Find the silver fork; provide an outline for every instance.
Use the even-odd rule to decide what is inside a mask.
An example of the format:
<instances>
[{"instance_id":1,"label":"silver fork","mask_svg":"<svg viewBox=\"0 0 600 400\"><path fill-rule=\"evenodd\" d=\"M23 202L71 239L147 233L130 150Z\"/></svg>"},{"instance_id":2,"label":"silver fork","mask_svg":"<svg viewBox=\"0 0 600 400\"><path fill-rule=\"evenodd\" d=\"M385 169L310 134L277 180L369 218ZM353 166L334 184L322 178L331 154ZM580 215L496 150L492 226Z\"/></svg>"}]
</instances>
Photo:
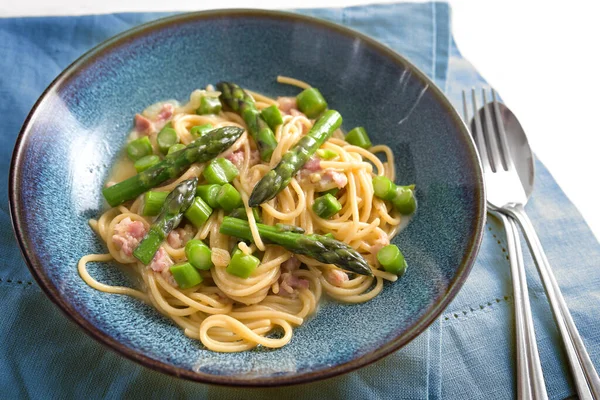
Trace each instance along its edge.
<instances>
[{"instance_id":1,"label":"silver fork","mask_svg":"<svg viewBox=\"0 0 600 400\"><path fill-rule=\"evenodd\" d=\"M490 106L483 106L486 130L483 129L477 110L475 91L471 90L474 109L475 139L484 170L489 208L508 215L519 223L525 235L549 300L566 351L578 394L581 399L600 399L600 380L575 325L536 233L524 209L527 197L518 175L508 145L494 90L492 93L492 102ZM482 89L483 103L487 103L486 93ZM496 124L492 122L492 108ZM463 100L466 105L466 96L463 91ZM530 373L535 373L535 367Z\"/></svg>"},{"instance_id":2,"label":"silver fork","mask_svg":"<svg viewBox=\"0 0 600 400\"><path fill-rule=\"evenodd\" d=\"M490 162L485 145L475 90L472 89L472 108L474 127L471 133L475 141L484 171L488 204L490 212L502 221L505 229L512 276L514 304L515 308L517 377L517 399L547 399L547 395L535 335L527 287L521 247L517 226L514 220L499 212L494 205L500 195L504 195L504 191L500 190L500 185L504 185L507 178L492 172ZM465 121L470 128L466 93L463 90L463 111Z\"/></svg>"}]
</instances>

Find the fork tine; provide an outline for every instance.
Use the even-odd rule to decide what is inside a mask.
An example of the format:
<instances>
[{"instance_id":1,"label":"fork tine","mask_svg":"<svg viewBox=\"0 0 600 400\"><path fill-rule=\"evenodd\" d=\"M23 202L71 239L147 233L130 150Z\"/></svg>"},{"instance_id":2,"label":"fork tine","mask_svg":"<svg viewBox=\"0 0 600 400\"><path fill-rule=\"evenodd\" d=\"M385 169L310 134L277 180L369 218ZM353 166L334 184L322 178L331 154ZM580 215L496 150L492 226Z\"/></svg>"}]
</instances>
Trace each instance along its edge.
<instances>
[{"instance_id":1,"label":"fork tine","mask_svg":"<svg viewBox=\"0 0 600 400\"><path fill-rule=\"evenodd\" d=\"M492 122L490 110L491 105L488 105L486 93L485 89L482 88L482 94L484 106L483 107L485 123L486 128L484 131L486 141L488 145L489 156L491 160L491 162L493 173L503 169L506 169L503 160L502 154L500 152L497 141L496 137L496 133Z\"/></svg>"},{"instance_id":2,"label":"fork tine","mask_svg":"<svg viewBox=\"0 0 600 400\"><path fill-rule=\"evenodd\" d=\"M466 91L464 89L462 92L463 114L463 119L465 123L467 126L469 133L473 139L478 153L479 153L477 140L476 140L475 136L475 132L471 129L471 125L470 121L469 116Z\"/></svg>"},{"instance_id":3,"label":"fork tine","mask_svg":"<svg viewBox=\"0 0 600 400\"><path fill-rule=\"evenodd\" d=\"M463 89L462 93L463 111L463 118L470 132L470 127L469 120L467 103L466 98L466 93Z\"/></svg>"},{"instance_id":4,"label":"fork tine","mask_svg":"<svg viewBox=\"0 0 600 400\"><path fill-rule=\"evenodd\" d=\"M506 170L514 169L514 164L512 158L511 153L508 147L508 143L502 117L496 97L496 93L494 89L492 89L492 101L493 107L496 123L497 131L503 157L505 164Z\"/></svg>"},{"instance_id":5,"label":"fork tine","mask_svg":"<svg viewBox=\"0 0 600 400\"><path fill-rule=\"evenodd\" d=\"M469 117L467 102L466 96L466 92L464 89L462 92L463 112L463 117L464 121L467 126L469 133L473 139L475 139L474 133L471 128L471 125ZM476 147L477 149L477 144L474 140Z\"/></svg>"},{"instance_id":6,"label":"fork tine","mask_svg":"<svg viewBox=\"0 0 600 400\"><path fill-rule=\"evenodd\" d=\"M474 117L473 116L474 121L475 131L472 135L474 137L484 171L490 168L491 164L489 160L486 145L483 134L483 131L477 105L476 94L475 90L473 87L471 90L472 106Z\"/></svg>"}]
</instances>

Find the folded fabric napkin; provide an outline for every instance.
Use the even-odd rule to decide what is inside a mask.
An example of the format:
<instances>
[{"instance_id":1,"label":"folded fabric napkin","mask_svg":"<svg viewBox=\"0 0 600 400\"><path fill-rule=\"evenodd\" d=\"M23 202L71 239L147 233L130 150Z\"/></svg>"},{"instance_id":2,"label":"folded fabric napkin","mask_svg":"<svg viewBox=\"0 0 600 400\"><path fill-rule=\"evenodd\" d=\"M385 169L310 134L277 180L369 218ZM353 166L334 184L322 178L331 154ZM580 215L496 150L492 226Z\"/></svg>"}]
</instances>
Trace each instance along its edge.
<instances>
[{"instance_id":1,"label":"folded fabric napkin","mask_svg":"<svg viewBox=\"0 0 600 400\"><path fill-rule=\"evenodd\" d=\"M497 220L489 218L477 261L464 287L450 306L430 328L404 348L376 363L349 374L324 381L287 388L257 389L235 389L205 385L181 380L152 371L119 356L88 337L58 311L33 281L21 257L11 229L7 199L8 173L11 152L18 132L28 112L44 89L67 65L93 46L122 31L166 14L119 14L111 15L55 18L0 18L0 112L3 123L0 129L0 247L2 258L0 269L0 373L1 398L103 398L107 397L150 398L190 397L259 399L292 394L297 399L393 398L397 399L446 398L471 398L500 399L516 397L514 326L512 290L503 229ZM541 163L537 161L536 186L527 210L536 228L570 309L593 360L600 369L600 320L597 315L600 305L600 246L579 214ZM407 57L434 80L458 107L462 89L487 86L486 82L460 54L451 36L449 6L442 3L363 6L340 9L303 10L299 12L331 20L366 33ZM550 398L561 399L574 394L560 340L542 287L531 260L526 256L528 281L540 354Z\"/></svg>"}]
</instances>

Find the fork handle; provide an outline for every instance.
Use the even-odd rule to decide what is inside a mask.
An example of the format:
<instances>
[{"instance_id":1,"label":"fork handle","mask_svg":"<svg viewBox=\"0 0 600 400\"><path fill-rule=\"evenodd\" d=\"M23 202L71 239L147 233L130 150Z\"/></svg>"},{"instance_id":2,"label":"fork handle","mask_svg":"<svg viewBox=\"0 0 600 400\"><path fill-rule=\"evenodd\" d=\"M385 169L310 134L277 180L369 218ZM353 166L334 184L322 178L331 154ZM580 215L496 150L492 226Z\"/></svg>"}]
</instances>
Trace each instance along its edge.
<instances>
[{"instance_id":1,"label":"fork handle","mask_svg":"<svg viewBox=\"0 0 600 400\"><path fill-rule=\"evenodd\" d=\"M522 205L519 204L503 208L518 221L524 233L540 275L565 347L578 394L581 399L595 399L600 400L600 379L596 371L570 313L536 232Z\"/></svg>"},{"instance_id":2,"label":"fork handle","mask_svg":"<svg viewBox=\"0 0 600 400\"><path fill-rule=\"evenodd\" d=\"M502 221L506 232L508 253L513 284L516 332L517 356L517 398L525 400L548 400L543 374L538 351L528 293L519 231L514 219L499 212L492 213Z\"/></svg>"},{"instance_id":3,"label":"fork handle","mask_svg":"<svg viewBox=\"0 0 600 400\"><path fill-rule=\"evenodd\" d=\"M533 320L529 298L528 289L519 232L517 224L513 218L502 215L501 216L505 225L505 229L507 233L507 238L512 235L512 244L507 240L510 262L511 260L511 273L517 276L516 280L517 284L514 289L515 295L518 288L521 302L520 305L526 344L526 354L524 355L527 362L532 395L533 400L547 400L548 398L544 379L536 339Z\"/></svg>"}]
</instances>

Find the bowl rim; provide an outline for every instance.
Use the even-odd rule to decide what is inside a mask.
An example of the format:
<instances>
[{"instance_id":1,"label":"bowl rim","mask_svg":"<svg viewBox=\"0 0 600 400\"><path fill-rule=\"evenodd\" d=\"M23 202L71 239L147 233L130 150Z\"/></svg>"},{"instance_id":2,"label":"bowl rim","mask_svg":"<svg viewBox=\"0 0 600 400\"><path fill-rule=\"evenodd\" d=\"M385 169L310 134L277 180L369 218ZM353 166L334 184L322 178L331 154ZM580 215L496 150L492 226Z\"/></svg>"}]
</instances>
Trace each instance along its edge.
<instances>
[{"instance_id":1,"label":"bowl rim","mask_svg":"<svg viewBox=\"0 0 600 400\"><path fill-rule=\"evenodd\" d=\"M180 378L205 383L241 387L263 387L284 386L312 382L350 372L374 362L405 346L423 332L446 308L454 298L466 280L473 266L483 238L486 209L484 179L475 145L464 122L450 101L428 76L404 57L392 49L372 38L351 28L319 18L291 12L255 9L219 9L205 11L182 13L153 20L129 29L102 42L80 56L59 74L42 93L27 116L17 137L11 160L8 183L9 207L12 225L21 252L32 275L46 295L55 303L64 314L78 325L84 332L116 353L147 367ZM458 130L463 133L462 138L475 168L476 181L476 225L468 247L468 251L464 254L457 272L450 282L446 290L420 318L401 334L375 350L342 364L331 366L321 370L286 376L262 377L215 375L193 371L172 365L143 354L110 337L77 312L62 296L59 289L49 279L41 262L34 251L28 252L30 239L23 233L26 222L22 217L18 188L22 172L23 154L29 137L30 129L39 109L51 94L70 78L78 73L80 68L109 53L111 48L148 33L185 22L228 17L255 17L292 20L331 30L352 38L357 38L395 63L409 68L415 77L428 86L438 100L449 113Z\"/></svg>"}]
</instances>

